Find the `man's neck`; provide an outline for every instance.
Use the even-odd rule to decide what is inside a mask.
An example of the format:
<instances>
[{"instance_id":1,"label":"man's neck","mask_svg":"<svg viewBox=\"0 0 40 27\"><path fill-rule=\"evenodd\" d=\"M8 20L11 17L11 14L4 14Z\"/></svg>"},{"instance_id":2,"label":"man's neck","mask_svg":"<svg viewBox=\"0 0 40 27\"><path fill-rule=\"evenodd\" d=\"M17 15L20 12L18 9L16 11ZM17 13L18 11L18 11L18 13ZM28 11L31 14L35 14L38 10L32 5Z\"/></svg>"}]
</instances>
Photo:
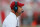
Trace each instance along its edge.
<instances>
[{"instance_id":1,"label":"man's neck","mask_svg":"<svg viewBox=\"0 0 40 27\"><path fill-rule=\"evenodd\" d=\"M18 17L18 13L16 11L16 14L14 10L10 11L13 13Z\"/></svg>"},{"instance_id":2,"label":"man's neck","mask_svg":"<svg viewBox=\"0 0 40 27\"><path fill-rule=\"evenodd\" d=\"M11 10L11 12L15 14L14 10Z\"/></svg>"}]
</instances>

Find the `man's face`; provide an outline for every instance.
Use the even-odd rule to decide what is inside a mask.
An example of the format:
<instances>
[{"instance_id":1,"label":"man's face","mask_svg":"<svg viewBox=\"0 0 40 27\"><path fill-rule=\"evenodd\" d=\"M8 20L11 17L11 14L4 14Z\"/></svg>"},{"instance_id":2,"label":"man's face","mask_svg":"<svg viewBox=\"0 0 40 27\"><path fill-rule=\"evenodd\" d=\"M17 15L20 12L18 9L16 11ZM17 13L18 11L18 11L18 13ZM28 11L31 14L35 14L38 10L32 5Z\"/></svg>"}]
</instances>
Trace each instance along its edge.
<instances>
[{"instance_id":1,"label":"man's face","mask_svg":"<svg viewBox=\"0 0 40 27\"><path fill-rule=\"evenodd\" d=\"M17 10L18 14L19 16L21 14L23 9L21 8L23 7L18 6L18 12Z\"/></svg>"}]
</instances>

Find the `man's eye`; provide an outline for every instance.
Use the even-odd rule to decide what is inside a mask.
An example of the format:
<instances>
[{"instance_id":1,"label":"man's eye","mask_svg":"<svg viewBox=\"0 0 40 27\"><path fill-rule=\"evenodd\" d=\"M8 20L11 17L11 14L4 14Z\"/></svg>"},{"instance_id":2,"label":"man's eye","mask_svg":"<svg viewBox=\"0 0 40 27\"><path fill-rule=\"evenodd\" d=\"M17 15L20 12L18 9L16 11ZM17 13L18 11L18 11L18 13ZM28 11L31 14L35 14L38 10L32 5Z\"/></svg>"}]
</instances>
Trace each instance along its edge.
<instances>
[{"instance_id":1,"label":"man's eye","mask_svg":"<svg viewBox=\"0 0 40 27\"><path fill-rule=\"evenodd\" d=\"M21 6L21 8L22 8L22 7Z\"/></svg>"}]
</instances>

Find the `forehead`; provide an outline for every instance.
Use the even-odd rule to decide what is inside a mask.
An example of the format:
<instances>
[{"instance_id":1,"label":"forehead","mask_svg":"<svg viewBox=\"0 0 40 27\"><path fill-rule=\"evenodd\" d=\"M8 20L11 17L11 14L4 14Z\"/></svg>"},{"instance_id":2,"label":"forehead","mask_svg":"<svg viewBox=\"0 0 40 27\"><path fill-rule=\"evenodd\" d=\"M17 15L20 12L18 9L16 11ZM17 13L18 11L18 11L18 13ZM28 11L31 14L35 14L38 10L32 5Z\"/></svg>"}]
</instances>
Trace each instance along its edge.
<instances>
[{"instance_id":1,"label":"forehead","mask_svg":"<svg viewBox=\"0 0 40 27\"><path fill-rule=\"evenodd\" d=\"M21 8L23 7L19 6L17 6Z\"/></svg>"}]
</instances>

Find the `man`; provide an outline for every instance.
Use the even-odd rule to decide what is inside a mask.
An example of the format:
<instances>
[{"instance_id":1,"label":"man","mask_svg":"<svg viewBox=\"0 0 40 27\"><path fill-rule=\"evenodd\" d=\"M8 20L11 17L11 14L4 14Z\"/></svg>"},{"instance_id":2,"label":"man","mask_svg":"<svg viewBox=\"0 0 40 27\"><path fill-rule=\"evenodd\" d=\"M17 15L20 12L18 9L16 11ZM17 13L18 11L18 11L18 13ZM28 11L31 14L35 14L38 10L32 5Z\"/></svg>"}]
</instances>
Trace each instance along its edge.
<instances>
[{"instance_id":1,"label":"man","mask_svg":"<svg viewBox=\"0 0 40 27\"><path fill-rule=\"evenodd\" d=\"M16 1L13 1L10 6L11 8L11 12L10 13L5 19L3 23L3 27L14 27L18 26L17 18L15 17L19 17L18 16L22 14L20 13L23 13L22 5L23 6L25 5Z\"/></svg>"}]
</instances>

